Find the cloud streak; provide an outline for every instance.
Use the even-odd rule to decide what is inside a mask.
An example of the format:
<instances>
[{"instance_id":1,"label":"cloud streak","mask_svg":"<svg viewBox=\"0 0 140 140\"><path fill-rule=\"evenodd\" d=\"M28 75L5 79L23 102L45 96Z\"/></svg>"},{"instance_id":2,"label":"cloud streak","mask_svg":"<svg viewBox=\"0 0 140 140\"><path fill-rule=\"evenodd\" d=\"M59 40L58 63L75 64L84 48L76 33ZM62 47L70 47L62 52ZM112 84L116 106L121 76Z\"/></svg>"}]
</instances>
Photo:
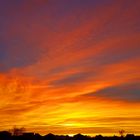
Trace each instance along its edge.
<instances>
[{"instance_id":1,"label":"cloud streak","mask_svg":"<svg viewBox=\"0 0 140 140\"><path fill-rule=\"evenodd\" d=\"M140 134L139 127L139 119L140 114L139 110L140 88L139 90L140 78L139 73L140 69L139 65L140 59L139 55L140 51L139 30L139 7L140 3L138 0L122 1L108 1L76 0L68 1L60 0L59 2L56 0L47 1L41 1L9 2L1 1L0 12L2 18L0 24L0 98L2 99L0 102L0 129L8 129L14 125L27 127L28 130L44 133L51 132L58 134L75 133L84 133L88 134L95 133L104 133L112 134L118 132L119 129L124 129L129 133L133 133Z\"/></svg>"}]
</instances>

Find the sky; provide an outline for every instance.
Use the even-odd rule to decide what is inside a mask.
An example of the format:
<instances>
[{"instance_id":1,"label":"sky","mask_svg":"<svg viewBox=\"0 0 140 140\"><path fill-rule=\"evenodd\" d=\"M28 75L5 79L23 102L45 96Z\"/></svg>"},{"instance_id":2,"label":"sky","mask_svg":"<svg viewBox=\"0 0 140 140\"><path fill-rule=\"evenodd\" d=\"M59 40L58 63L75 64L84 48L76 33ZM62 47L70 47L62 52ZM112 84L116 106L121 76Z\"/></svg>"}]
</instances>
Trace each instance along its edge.
<instances>
[{"instance_id":1,"label":"sky","mask_svg":"<svg viewBox=\"0 0 140 140\"><path fill-rule=\"evenodd\" d=\"M43 134L49 133L60 134L68 134L70 135L79 133L93 135L97 134L110 135L118 134L119 130L123 129L127 133L140 134L140 60L140 0L11 0L0 0L0 100L0 130L7 130L13 128L13 126L20 127L24 127L29 131L37 132Z\"/></svg>"}]
</instances>

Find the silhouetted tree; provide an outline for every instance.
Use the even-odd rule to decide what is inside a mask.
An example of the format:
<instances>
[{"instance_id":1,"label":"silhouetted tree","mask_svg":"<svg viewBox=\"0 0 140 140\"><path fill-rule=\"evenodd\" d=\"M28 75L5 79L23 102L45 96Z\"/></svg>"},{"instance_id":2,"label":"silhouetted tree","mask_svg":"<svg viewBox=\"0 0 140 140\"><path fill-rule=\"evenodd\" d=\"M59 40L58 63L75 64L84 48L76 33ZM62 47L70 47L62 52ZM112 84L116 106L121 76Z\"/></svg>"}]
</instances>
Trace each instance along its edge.
<instances>
[{"instance_id":1,"label":"silhouetted tree","mask_svg":"<svg viewBox=\"0 0 140 140\"><path fill-rule=\"evenodd\" d=\"M121 137L123 137L125 132L123 129L118 131L120 132L119 133Z\"/></svg>"},{"instance_id":2,"label":"silhouetted tree","mask_svg":"<svg viewBox=\"0 0 140 140\"><path fill-rule=\"evenodd\" d=\"M14 125L13 129L10 130L12 135L14 136L18 136L22 135L25 131L25 128L24 127L18 128L15 126Z\"/></svg>"}]
</instances>

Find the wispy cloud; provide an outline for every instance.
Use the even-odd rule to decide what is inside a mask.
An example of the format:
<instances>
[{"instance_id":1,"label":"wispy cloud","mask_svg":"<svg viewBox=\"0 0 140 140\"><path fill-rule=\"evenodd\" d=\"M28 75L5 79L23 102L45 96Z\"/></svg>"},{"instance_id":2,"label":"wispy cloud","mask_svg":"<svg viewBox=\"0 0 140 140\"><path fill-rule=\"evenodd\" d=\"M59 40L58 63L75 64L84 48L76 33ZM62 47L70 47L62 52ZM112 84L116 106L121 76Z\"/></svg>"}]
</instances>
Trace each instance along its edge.
<instances>
[{"instance_id":1,"label":"wispy cloud","mask_svg":"<svg viewBox=\"0 0 140 140\"><path fill-rule=\"evenodd\" d=\"M75 0L68 1L62 0L59 1L55 0L27 1L21 2L15 1L13 2L1 0L0 3L0 14L1 18L0 27L0 96L1 100L0 103L0 129L12 127L13 125L24 126L31 130L35 130L44 133L44 129L54 133L78 133L84 131L83 133L100 133L114 133L123 128L130 132L140 133L138 129L140 127L138 118L140 115L139 108L140 90L139 86L140 82L140 78L139 73L140 69L139 65L140 61L139 52L140 54L139 27L140 23L139 16L139 7L140 3L138 0L128 1L119 1Z\"/></svg>"}]
</instances>

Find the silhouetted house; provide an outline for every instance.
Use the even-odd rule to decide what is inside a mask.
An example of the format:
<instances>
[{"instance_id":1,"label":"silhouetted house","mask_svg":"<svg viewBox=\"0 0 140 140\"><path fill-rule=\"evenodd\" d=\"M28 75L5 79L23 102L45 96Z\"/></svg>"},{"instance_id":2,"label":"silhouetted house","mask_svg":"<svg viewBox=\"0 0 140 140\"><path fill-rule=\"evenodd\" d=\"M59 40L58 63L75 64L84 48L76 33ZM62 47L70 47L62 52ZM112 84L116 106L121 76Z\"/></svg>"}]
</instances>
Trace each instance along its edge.
<instances>
[{"instance_id":1,"label":"silhouetted house","mask_svg":"<svg viewBox=\"0 0 140 140\"><path fill-rule=\"evenodd\" d=\"M28 137L33 137L34 135L34 133L30 132L26 133L23 133L23 136Z\"/></svg>"},{"instance_id":2,"label":"silhouetted house","mask_svg":"<svg viewBox=\"0 0 140 140\"><path fill-rule=\"evenodd\" d=\"M103 136L101 135L97 135L96 137L95 135L95 140L104 140Z\"/></svg>"},{"instance_id":3,"label":"silhouetted house","mask_svg":"<svg viewBox=\"0 0 140 140\"><path fill-rule=\"evenodd\" d=\"M77 134L73 136L73 140L87 140L88 138L88 137L81 134Z\"/></svg>"},{"instance_id":4,"label":"silhouetted house","mask_svg":"<svg viewBox=\"0 0 140 140\"><path fill-rule=\"evenodd\" d=\"M0 140L10 140L11 137L11 133L10 133L6 131L1 131L0 134Z\"/></svg>"},{"instance_id":5,"label":"silhouetted house","mask_svg":"<svg viewBox=\"0 0 140 140\"><path fill-rule=\"evenodd\" d=\"M34 133L33 133L27 132L29 133L23 133L22 137L27 140L31 140L34 139Z\"/></svg>"},{"instance_id":6,"label":"silhouetted house","mask_svg":"<svg viewBox=\"0 0 140 140\"><path fill-rule=\"evenodd\" d=\"M126 136L126 140L133 140L135 136L133 135L135 134L127 134Z\"/></svg>"},{"instance_id":7,"label":"silhouetted house","mask_svg":"<svg viewBox=\"0 0 140 140\"><path fill-rule=\"evenodd\" d=\"M98 135L94 137L91 137L80 134L77 134L72 137L71 137L67 135L68 136L60 135L55 135L50 133L44 136L39 135L41 134L35 133L22 133L22 135L14 135L11 133L7 131L1 131L0 134L0 140L140 140L140 136L136 136L133 134L128 134L125 136L117 136L109 137L107 136L103 137L102 135Z\"/></svg>"},{"instance_id":8,"label":"silhouetted house","mask_svg":"<svg viewBox=\"0 0 140 140\"><path fill-rule=\"evenodd\" d=\"M121 139L117 136L114 136L109 138L112 140L119 140Z\"/></svg>"},{"instance_id":9,"label":"silhouetted house","mask_svg":"<svg viewBox=\"0 0 140 140\"><path fill-rule=\"evenodd\" d=\"M135 140L140 140L140 136L135 136Z\"/></svg>"},{"instance_id":10,"label":"silhouetted house","mask_svg":"<svg viewBox=\"0 0 140 140\"><path fill-rule=\"evenodd\" d=\"M40 134L36 133L34 135L34 139L37 140L41 140L42 138L42 136Z\"/></svg>"},{"instance_id":11,"label":"silhouetted house","mask_svg":"<svg viewBox=\"0 0 140 140\"><path fill-rule=\"evenodd\" d=\"M44 140L56 140L56 136L53 134L50 133L44 136Z\"/></svg>"}]
</instances>

